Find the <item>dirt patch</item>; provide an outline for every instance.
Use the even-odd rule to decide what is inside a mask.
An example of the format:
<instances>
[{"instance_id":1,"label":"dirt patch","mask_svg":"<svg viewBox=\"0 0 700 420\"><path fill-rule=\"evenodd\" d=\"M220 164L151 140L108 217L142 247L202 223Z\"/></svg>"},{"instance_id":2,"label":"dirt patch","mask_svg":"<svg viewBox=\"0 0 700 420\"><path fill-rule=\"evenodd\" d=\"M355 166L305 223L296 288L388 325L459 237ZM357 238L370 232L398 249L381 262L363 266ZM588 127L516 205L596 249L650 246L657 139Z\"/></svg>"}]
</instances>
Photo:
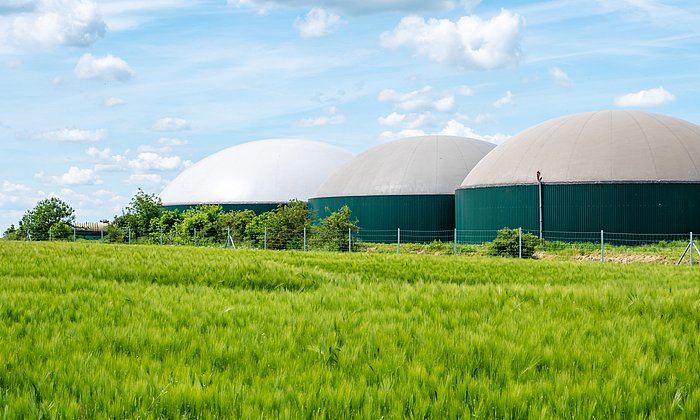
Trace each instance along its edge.
<instances>
[{"instance_id":1,"label":"dirt patch","mask_svg":"<svg viewBox=\"0 0 700 420\"><path fill-rule=\"evenodd\" d=\"M605 255L605 262L609 262L626 264L635 263L645 263L666 264L670 263L665 257L657 255L629 254L621 254L617 255ZM600 261L600 255L589 254L587 255L579 255L574 257L575 260L580 261Z\"/></svg>"}]
</instances>

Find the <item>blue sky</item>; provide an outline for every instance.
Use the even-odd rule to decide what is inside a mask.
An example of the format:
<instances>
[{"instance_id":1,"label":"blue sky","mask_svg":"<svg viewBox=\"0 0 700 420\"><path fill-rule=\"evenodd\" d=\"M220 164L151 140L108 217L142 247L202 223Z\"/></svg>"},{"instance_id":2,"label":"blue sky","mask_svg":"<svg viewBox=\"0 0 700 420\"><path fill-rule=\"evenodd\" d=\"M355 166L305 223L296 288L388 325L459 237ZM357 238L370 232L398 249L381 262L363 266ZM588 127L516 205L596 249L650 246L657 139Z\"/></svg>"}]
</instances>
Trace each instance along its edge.
<instances>
[{"instance_id":1,"label":"blue sky","mask_svg":"<svg viewBox=\"0 0 700 420\"><path fill-rule=\"evenodd\" d=\"M358 152L402 136L430 133L464 135L498 143L532 125L567 113L605 109L639 109L666 114L700 124L700 2L693 0L566 0L555 1L401 0L149 0L0 0L0 230L4 230L43 197L60 196L75 208L78 221L95 221L117 215L137 189L157 193L186 166L220 149L248 141L276 137L305 138L328 142Z\"/></svg>"}]
</instances>

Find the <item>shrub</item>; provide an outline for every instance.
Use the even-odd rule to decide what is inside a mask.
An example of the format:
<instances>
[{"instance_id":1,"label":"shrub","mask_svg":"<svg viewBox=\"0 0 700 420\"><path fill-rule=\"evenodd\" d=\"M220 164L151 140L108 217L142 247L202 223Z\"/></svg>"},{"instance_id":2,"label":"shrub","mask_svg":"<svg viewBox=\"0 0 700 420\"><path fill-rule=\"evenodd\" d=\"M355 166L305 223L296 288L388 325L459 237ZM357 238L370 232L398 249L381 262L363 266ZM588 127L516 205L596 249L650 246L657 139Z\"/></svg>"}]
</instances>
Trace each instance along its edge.
<instances>
[{"instance_id":1,"label":"shrub","mask_svg":"<svg viewBox=\"0 0 700 420\"><path fill-rule=\"evenodd\" d=\"M315 247L325 250L334 251L348 251L348 230L357 230L358 219L351 220L351 209L347 206L343 206L337 211L330 213L326 218L319 220L319 226L315 228L315 234L313 240ZM327 207L326 211L330 211Z\"/></svg>"},{"instance_id":2,"label":"shrub","mask_svg":"<svg viewBox=\"0 0 700 420\"><path fill-rule=\"evenodd\" d=\"M489 245L489 255L517 257L519 254L519 229L514 229L504 228L499 230L496 238ZM532 258L535 248L539 243L539 238L531 233L522 234L522 258Z\"/></svg>"},{"instance_id":3,"label":"shrub","mask_svg":"<svg viewBox=\"0 0 700 420\"><path fill-rule=\"evenodd\" d=\"M63 222L57 222L50 226L49 233L51 239L58 240L65 240L70 238L72 234L72 228L67 224Z\"/></svg>"}]
</instances>

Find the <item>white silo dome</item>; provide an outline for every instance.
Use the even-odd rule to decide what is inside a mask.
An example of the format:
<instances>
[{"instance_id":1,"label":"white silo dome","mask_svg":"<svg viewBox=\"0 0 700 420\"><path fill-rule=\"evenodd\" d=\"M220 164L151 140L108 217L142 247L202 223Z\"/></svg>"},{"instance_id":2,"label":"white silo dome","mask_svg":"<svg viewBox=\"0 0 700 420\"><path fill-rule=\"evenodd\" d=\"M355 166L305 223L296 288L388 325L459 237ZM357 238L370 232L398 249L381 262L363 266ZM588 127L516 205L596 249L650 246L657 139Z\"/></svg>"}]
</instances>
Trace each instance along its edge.
<instances>
[{"instance_id":1,"label":"white silo dome","mask_svg":"<svg viewBox=\"0 0 700 420\"><path fill-rule=\"evenodd\" d=\"M468 173L495 145L487 142L463 137L430 135L401 139L377 146L357 156L339 169L324 182L313 197L371 196L376 195L432 195L453 194Z\"/></svg>"},{"instance_id":2,"label":"white silo dome","mask_svg":"<svg viewBox=\"0 0 700 420\"><path fill-rule=\"evenodd\" d=\"M700 126L680 119L653 113L637 111L614 110L573 114L548 121L529 128L500 145L485 157L469 174L462 183L462 187L532 184L536 183L538 170L544 182L551 183L647 182L700 182Z\"/></svg>"},{"instance_id":3,"label":"white silo dome","mask_svg":"<svg viewBox=\"0 0 700 420\"><path fill-rule=\"evenodd\" d=\"M164 206L205 204L283 203L293 199L307 200L330 174L353 157L352 153L338 147L316 141L289 139L269 139L246 143L231 147L210 155L185 170L164 188L160 196Z\"/></svg>"}]
</instances>

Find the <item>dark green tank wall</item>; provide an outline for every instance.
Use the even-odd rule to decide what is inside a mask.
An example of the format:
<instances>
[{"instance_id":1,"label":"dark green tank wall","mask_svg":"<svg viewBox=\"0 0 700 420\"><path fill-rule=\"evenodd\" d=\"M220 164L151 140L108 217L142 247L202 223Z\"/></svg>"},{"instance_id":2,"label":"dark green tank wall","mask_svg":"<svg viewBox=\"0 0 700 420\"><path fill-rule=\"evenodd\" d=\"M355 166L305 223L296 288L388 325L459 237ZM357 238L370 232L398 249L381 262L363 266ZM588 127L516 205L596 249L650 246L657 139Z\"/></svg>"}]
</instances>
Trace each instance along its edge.
<instances>
[{"instance_id":1,"label":"dark green tank wall","mask_svg":"<svg viewBox=\"0 0 700 420\"><path fill-rule=\"evenodd\" d=\"M234 204L219 204L225 212L234 211L251 210L258 214L273 210L283 203L238 203ZM196 205L172 205L168 206L162 206L163 209L171 211L177 210L180 212L196 207Z\"/></svg>"},{"instance_id":2,"label":"dark green tank wall","mask_svg":"<svg viewBox=\"0 0 700 420\"><path fill-rule=\"evenodd\" d=\"M653 234L681 234L700 231L700 183L595 183L591 184L543 184L543 212L545 240L548 232L598 232L602 230L618 233ZM537 185L518 185L514 186L479 187L456 190L456 229L461 230L497 230L504 227L517 228L535 232L539 232L539 202Z\"/></svg>"},{"instance_id":3,"label":"dark green tank wall","mask_svg":"<svg viewBox=\"0 0 700 420\"><path fill-rule=\"evenodd\" d=\"M435 240L452 241L455 224L455 196L451 195L393 195L359 196L312 198L309 202L309 206L317 218L322 218L346 205L352 210L352 219L357 219L360 229L358 233L358 239L373 242L396 242L396 232L399 227L402 232L402 242L431 242ZM432 233L416 231L433 231Z\"/></svg>"}]
</instances>

